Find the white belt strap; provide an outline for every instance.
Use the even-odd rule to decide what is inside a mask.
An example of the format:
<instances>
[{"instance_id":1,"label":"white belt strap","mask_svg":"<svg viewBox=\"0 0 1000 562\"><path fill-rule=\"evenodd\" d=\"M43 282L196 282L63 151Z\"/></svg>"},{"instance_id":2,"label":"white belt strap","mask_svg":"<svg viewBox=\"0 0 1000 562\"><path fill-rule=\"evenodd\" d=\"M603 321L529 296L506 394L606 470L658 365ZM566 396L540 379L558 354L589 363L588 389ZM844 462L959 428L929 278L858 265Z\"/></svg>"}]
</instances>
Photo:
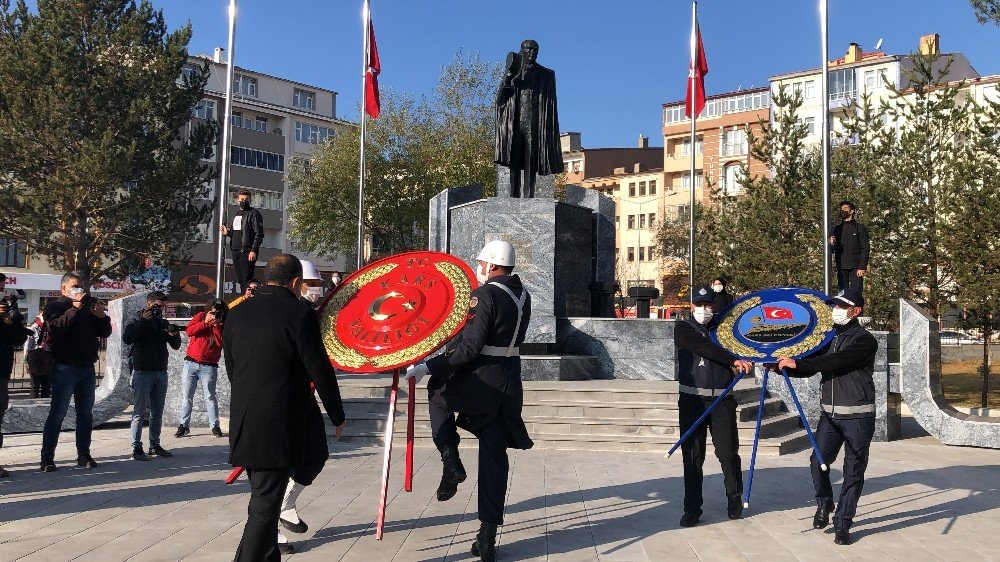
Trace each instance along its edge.
<instances>
[{"instance_id":1,"label":"white belt strap","mask_svg":"<svg viewBox=\"0 0 1000 562\"><path fill-rule=\"evenodd\" d=\"M495 282L491 282L488 284L498 287L508 294L514 301L518 308L517 319L512 339L507 349L506 357L514 356L516 347L516 343L523 314L523 307L526 301L527 295L527 290L522 288L522 294L520 298L516 297L512 290L505 285Z\"/></svg>"},{"instance_id":2,"label":"white belt strap","mask_svg":"<svg viewBox=\"0 0 1000 562\"><path fill-rule=\"evenodd\" d=\"M725 389L708 389L679 384L679 391L682 393L708 397L717 397L723 393Z\"/></svg>"},{"instance_id":3,"label":"white belt strap","mask_svg":"<svg viewBox=\"0 0 1000 562\"><path fill-rule=\"evenodd\" d=\"M876 408L875 404L856 406L836 406L834 405L822 404L823 411L832 414L851 414L874 413L876 412Z\"/></svg>"},{"instance_id":4,"label":"white belt strap","mask_svg":"<svg viewBox=\"0 0 1000 562\"><path fill-rule=\"evenodd\" d=\"M485 345L479 354L489 356L502 357L519 356L519 347L513 347L512 353L508 354L510 348L506 347L493 346Z\"/></svg>"}]
</instances>

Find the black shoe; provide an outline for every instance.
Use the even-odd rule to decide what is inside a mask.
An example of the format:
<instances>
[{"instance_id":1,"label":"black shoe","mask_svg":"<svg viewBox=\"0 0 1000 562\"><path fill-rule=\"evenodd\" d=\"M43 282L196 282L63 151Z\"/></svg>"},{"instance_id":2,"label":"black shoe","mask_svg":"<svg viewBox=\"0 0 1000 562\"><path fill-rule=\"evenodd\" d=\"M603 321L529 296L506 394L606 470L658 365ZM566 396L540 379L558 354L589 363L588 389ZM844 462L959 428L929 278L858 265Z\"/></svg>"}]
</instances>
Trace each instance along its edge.
<instances>
[{"instance_id":1,"label":"black shoe","mask_svg":"<svg viewBox=\"0 0 1000 562\"><path fill-rule=\"evenodd\" d=\"M40 465L40 471L48 473L49 472L53 472L57 470L56 465L51 461L42 461Z\"/></svg>"},{"instance_id":2,"label":"black shoe","mask_svg":"<svg viewBox=\"0 0 1000 562\"><path fill-rule=\"evenodd\" d=\"M0 467L0 478L6 478L10 476L10 474L7 470L2 467Z\"/></svg>"},{"instance_id":3,"label":"black shoe","mask_svg":"<svg viewBox=\"0 0 1000 562\"><path fill-rule=\"evenodd\" d=\"M742 518L743 509L743 505L740 499L729 499L728 504L727 512L729 520L736 520Z\"/></svg>"},{"instance_id":4,"label":"black shoe","mask_svg":"<svg viewBox=\"0 0 1000 562\"><path fill-rule=\"evenodd\" d=\"M848 545L852 544L852 539L850 534L848 530L836 530L834 542L838 545Z\"/></svg>"},{"instance_id":5,"label":"black shoe","mask_svg":"<svg viewBox=\"0 0 1000 562\"><path fill-rule=\"evenodd\" d=\"M818 506L813 519L813 529L821 529L827 527L829 523L829 515L834 509L834 504L832 500L827 500Z\"/></svg>"},{"instance_id":6,"label":"black shoe","mask_svg":"<svg viewBox=\"0 0 1000 562\"><path fill-rule=\"evenodd\" d=\"M132 459L138 461L150 461L149 456L145 453L141 447L137 447L139 448L135 448L131 456Z\"/></svg>"},{"instance_id":7,"label":"black shoe","mask_svg":"<svg viewBox=\"0 0 1000 562\"><path fill-rule=\"evenodd\" d=\"M221 429L221 428L217 425L212 428L212 434L216 437L223 437L224 435Z\"/></svg>"},{"instance_id":8,"label":"black shoe","mask_svg":"<svg viewBox=\"0 0 1000 562\"><path fill-rule=\"evenodd\" d=\"M466 480L467 476L466 472L459 456L457 444L444 446L441 450L441 454L443 466L443 472L442 479L437 490L437 497L438 501L446 501L452 498L457 492L458 485Z\"/></svg>"},{"instance_id":9,"label":"black shoe","mask_svg":"<svg viewBox=\"0 0 1000 562\"><path fill-rule=\"evenodd\" d=\"M279 521L282 526L290 532L299 534L304 533L308 531L308 525L300 518L298 522L294 523L287 520L279 517Z\"/></svg>"},{"instance_id":10,"label":"black shoe","mask_svg":"<svg viewBox=\"0 0 1000 562\"><path fill-rule=\"evenodd\" d=\"M279 553L282 554L289 555L294 554L294 548L292 544L288 543L279 543L278 546Z\"/></svg>"},{"instance_id":11,"label":"black shoe","mask_svg":"<svg viewBox=\"0 0 1000 562\"><path fill-rule=\"evenodd\" d=\"M476 539L472 545L471 552L474 556L478 556L482 562L494 562L496 559L496 549L495 545L496 541L497 525L485 523L481 523L480 529Z\"/></svg>"},{"instance_id":12,"label":"black shoe","mask_svg":"<svg viewBox=\"0 0 1000 562\"><path fill-rule=\"evenodd\" d=\"M187 426L179 425L175 435L176 438L180 438L186 436L190 434L190 430Z\"/></svg>"},{"instance_id":13,"label":"black shoe","mask_svg":"<svg viewBox=\"0 0 1000 562\"><path fill-rule=\"evenodd\" d=\"M685 527L692 527L698 524L700 520L700 515L692 513L685 513L682 517L680 521L680 526Z\"/></svg>"},{"instance_id":14,"label":"black shoe","mask_svg":"<svg viewBox=\"0 0 1000 562\"><path fill-rule=\"evenodd\" d=\"M97 467L98 463L94 460L90 454L78 456L77 463L78 466L88 468L88 469Z\"/></svg>"},{"instance_id":15,"label":"black shoe","mask_svg":"<svg viewBox=\"0 0 1000 562\"><path fill-rule=\"evenodd\" d=\"M158 456L162 458L170 458L174 455L163 448L159 445L154 446L150 447L149 452L150 456Z\"/></svg>"}]
</instances>

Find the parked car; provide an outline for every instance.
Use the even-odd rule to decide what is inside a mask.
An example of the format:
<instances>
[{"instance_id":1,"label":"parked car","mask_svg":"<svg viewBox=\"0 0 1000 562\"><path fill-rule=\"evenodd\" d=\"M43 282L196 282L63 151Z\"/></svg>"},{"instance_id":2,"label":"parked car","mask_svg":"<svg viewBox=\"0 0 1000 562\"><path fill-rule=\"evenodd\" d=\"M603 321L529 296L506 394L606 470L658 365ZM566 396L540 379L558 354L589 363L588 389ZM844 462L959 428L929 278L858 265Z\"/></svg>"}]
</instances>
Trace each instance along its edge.
<instances>
[{"instance_id":1,"label":"parked car","mask_svg":"<svg viewBox=\"0 0 1000 562\"><path fill-rule=\"evenodd\" d=\"M945 330L940 332L941 345L951 345L982 344L983 340L962 332L953 330Z\"/></svg>"}]
</instances>

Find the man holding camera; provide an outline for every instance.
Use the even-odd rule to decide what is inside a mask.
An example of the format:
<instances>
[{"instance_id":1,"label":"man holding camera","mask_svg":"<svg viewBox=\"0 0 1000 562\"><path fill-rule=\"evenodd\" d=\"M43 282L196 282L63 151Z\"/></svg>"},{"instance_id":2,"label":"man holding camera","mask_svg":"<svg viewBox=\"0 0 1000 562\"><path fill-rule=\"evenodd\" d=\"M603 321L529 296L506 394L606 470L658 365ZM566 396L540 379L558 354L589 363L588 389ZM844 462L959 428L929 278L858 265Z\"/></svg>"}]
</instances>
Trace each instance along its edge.
<instances>
[{"instance_id":1,"label":"man holding camera","mask_svg":"<svg viewBox=\"0 0 1000 562\"><path fill-rule=\"evenodd\" d=\"M1 424L9 403L9 380L13 371L14 353L14 347L22 345L30 333L23 325L23 319L17 307L17 299L10 296L4 296L0 301L0 422ZM0 292L5 291L6 276L0 272ZM0 466L0 478L9 476L8 472ZM0 449L3 444L3 436L0 432Z\"/></svg>"},{"instance_id":2,"label":"man holding camera","mask_svg":"<svg viewBox=\"0 0 1000 562\"><path fill-rule=\"evenodd\" d=\"M131 435L133 448L132 459L139 461L148 461L149 457L144 451L142 445L142 425L147 406L150 410L149 433L149 455L170 458L172 454L160 446L160 436L162 425L162 416L167 390L168 343L175 350L181 348L180 328L164 319L162 311L166 296L163 292L155 291L147 295L145 309L139 312L137 317L125 326L122 338L123 343L131 346L132 371L131 386L133 390L134 406L131 422Z\"/></svg>"},{"instance_id":3,"label":"man holding camera","mask_svg":"<svg viewBox=\"0 0 1000 562\"><path fill-rule=\"evenodd\" d=\"M51 407L44 427L41 454L41 471L55 472L54 456L62 423L67 413L71 396L74 401L76 413L77 466L92 468L98 466L90 454L96 381L94 365L98 358L100 339L109 337L112 331L111 322L102 305L87 292L83 279L79 274L71 272L62 276L60 290L62 297L46 305L43 313L49 327L50 349L56 363L51 382Z\"/></svg>"},{"instance_id":4,"label":"man holding camera","mask_svg":"<svg viewBox=\"0 0 1000 562\"><path fill-rule=\"evenodd\" d=\"M221 299L212 299L207 302L203 311L199 311L190 321L185 330L189 338L189 342L183 367L180 424L174 437L180 438L190 434L189 426L193 408L193 397L200 381L202 388L212 433L217 437L223 436L219 423L216 389L219 362L222 353L223 337L223 328L228 307Z\"/></svg>"}]
</instances>

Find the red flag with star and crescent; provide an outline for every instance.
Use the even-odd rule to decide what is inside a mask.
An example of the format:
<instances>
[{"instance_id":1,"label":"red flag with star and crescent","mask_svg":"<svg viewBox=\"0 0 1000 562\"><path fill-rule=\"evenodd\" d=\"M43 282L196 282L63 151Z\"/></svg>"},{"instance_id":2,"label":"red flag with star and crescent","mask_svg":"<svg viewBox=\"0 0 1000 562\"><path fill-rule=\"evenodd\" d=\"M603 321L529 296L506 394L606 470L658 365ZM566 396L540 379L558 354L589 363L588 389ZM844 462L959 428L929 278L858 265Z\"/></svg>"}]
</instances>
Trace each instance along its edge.
<instances>
[{"instance_id":1,"label":"red flag with star and crescent","mask_svg":"<svg viewBox=\"0 0 1000 562\"><path fill-rule=\"evenodd\" d=\"M365 75L365 113L373 119L378 117L380 113L380 104L378 82L378 76L381 70L380 63L373 25L369 10L368 25L368 50Z\"/></svg>"},{"instance_id":2,"label":"red flag with star and crescent","mask_svg":"<svg viewBox=\"0 0 1000 562\"><path fill-rule=\"evenodd\" d=\"M766 306L762 306L764 314L766 319L784 319L789 320L793 319L793 314L791 310L782 307Z\"/></svg>"},{"instance_id":3,"label":"red flag with star and crescent","mask_svg":"<svg viewBox=\"0 0 1000 562\"><path fill-rule=\"evenodd\" d=\"M685 114L688 118L692 117L692 102L694 106L694 116L700 115L706 103L704 76L708 73L708 66L699 25L695 24L691 43L692 49L691 57L689 61L689 73L687 84ZM692 100L692 88L695 84L694 99Z\"/></svg>"}]
</instances>

